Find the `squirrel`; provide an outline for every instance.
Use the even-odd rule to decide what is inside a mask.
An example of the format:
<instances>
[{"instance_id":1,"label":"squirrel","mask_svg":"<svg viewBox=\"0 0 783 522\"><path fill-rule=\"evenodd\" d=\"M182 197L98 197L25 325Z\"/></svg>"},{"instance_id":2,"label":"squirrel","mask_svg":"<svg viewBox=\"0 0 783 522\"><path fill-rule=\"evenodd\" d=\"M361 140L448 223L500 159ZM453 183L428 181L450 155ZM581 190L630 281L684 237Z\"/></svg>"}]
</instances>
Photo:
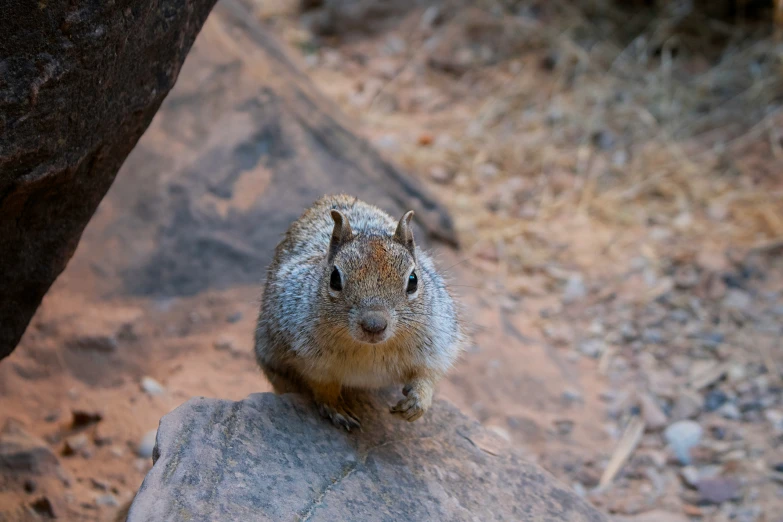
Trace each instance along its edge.
<instances>
[{"instance_id":1,"label":"squirrel","mask_svg":"<svg viewBox=\"0 0 783 522\"><path fill-rule=\"evenodd\" d=\"M451 368L460 354L463 338L456 306L431 258L416 245L411 227L412 211L406 212L398 222L379 208L346 194L322 196L292 224L277 247L268 270L255 335L255 356L263 372L277 393L303 393L312 396L322 415L346 430L361 429L360 419L350 410L343 394L343 389L375 389L393 385L402 385L403 398L389 411L409 421L418 420L431 406L435 385Z\"/></svg>"}]
</instances>

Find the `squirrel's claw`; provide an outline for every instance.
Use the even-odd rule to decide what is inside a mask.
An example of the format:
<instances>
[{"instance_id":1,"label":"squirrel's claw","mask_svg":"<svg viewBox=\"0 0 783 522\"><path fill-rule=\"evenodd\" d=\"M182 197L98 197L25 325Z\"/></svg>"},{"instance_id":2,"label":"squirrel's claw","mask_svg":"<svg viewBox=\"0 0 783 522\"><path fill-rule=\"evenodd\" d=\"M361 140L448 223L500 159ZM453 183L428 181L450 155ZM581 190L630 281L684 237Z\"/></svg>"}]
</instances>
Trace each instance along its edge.
<instances>
[{"instance_id":1,"label":"squirrel's claw","mask_svg":"<svg viewBox=\"0 0 783 522\"><path fill-rule=\"evenodd\" d=\"M325 404L319 404L319 411L323 417L330 419L335 426L341 427L350 432L353 429L361 431L361 424L357 417L345 407L336 407Z\"/></svg>"},{"instance_id":2,"label":"squirrel's claw","mask_svg":"<svg viewBox=\"0 0 783 522\"><path fill-rule=\"evenodd\" d=\"M432 403L432 387L426 382L419 381L410 383L403 387L402 392L405 398L401 400L394 406L390 408L391 413L398 415L410 422L417 420L427 411Z\"/></svg>"},{"instance_id":3,"label":"squirrel's claw","mask_svg":"<svg viewBox=\"0 0 783 522\"><path fill-rule=\"evenodd\" d=\"M408 421L412 422L420 418L426 411L426 407L422 404L417 395L410 392L409 390L407 398L401 400L394 406L390 407L390 412L400 416Z\"/></svg>"}]
</instances>

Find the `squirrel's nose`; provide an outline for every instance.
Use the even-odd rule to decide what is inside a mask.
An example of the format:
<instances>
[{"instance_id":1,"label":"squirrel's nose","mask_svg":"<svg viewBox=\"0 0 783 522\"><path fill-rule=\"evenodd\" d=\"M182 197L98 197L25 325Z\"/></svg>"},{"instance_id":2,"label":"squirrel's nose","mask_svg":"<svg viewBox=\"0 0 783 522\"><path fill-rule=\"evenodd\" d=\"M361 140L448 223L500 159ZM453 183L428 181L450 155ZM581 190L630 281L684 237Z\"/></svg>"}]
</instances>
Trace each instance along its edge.
<instances>
[{"instance_id":1,"label":"squirrel's nose","mask_svg":"<svg viewBox=\"0 0 783 522\"><path fill-rule=\"evenodd\" d=\"M372 334L378 334L383 332L387 327L387 321L383 314L379 312L370 312L363 314L359 322L362 329L366 332Z\"/></svg>"}]
</instances>

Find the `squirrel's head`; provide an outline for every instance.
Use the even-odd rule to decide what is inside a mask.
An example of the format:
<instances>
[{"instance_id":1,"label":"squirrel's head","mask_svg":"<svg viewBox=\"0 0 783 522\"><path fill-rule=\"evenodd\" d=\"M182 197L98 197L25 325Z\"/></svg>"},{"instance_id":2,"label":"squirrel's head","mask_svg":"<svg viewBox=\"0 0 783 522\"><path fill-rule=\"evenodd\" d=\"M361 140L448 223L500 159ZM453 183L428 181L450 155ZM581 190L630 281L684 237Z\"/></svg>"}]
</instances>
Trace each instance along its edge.
<instances>
[{"instance_id":1,"label":"squirrel's head","mask_svg":"<svg viewBox=\"0 0 783 522\"><path fill-rule=\"evenodd\" d=\"M400 220L393 236L354 234L346 216L338 210L331 210L334 222L325 271L321 280L329 309L330 328L340 328L358 342L371 344L382 343L394 337L400 325L422 323L422 318L416 317L417 303L426 289L417 268L415 246L410 223L414 211L407 212Z\"/></svg>"}]
</instances>

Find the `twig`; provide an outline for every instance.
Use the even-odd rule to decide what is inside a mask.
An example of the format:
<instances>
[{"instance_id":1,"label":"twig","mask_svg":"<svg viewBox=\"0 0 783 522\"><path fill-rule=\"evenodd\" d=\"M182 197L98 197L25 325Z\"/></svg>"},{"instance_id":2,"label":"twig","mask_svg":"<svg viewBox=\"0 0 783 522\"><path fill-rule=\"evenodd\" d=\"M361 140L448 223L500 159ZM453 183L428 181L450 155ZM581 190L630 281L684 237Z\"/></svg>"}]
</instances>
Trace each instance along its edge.
<instances>
[{"instance_id":1,"label":"twig","mask_svg":"<svg viewBox=\"0 0 783 522\"><path fill-rule=\"evenodd\" d=\"M606 489L611 483L638 446L645 429L645 422L635 415L629 422L601 478L597 489L600 491Z\"/></svg>"}]
</instances>

